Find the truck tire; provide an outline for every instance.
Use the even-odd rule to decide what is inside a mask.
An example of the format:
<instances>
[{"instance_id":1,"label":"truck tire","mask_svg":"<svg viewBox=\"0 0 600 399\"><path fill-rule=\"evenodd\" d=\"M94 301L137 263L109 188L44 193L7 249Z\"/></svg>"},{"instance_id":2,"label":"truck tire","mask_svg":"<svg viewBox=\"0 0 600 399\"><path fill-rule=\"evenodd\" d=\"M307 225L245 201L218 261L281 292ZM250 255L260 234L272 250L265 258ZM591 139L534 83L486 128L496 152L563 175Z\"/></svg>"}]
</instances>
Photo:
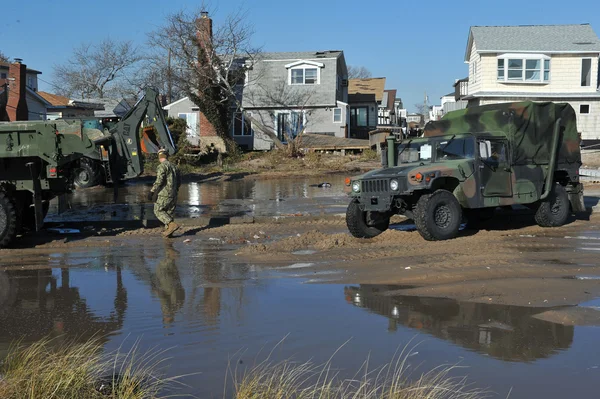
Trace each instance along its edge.
<instances>
[{"instance_id":1,"label":"truck tire","mask_svg":"<svg viewBox=\"0 0 600 399\"><path fill-rule=\"evenodd\" d=\"M16 236L18 228L17 223L17 211L11 199L4 191L0 190L0 248L3 248L7 246L13 241Z\"/></svg>"},{"instance_id":2,"label":"truck tire","mask_svg":"<svg viewBox=\"0 0 600 399\"><path fill-rule=\"evenodd\" d=\"M347 208L346 219L346 223L351 235L357 238L373 238L380 234L389 228L390 217L386 217L381 221L374 225L367 225L367 212L360 209L359 205L356 201L352 201Z\"/></svg>"},{"instance_id":3,"label":"truck tire","mask_svg":"<svg viewBox=\"0 0 600 399\"><path fill-rule=\"evenodd\" d=\"M546 199L540 202L535 215L535 220L538 225L542 227L556 227L564 225L569 217L570 207L568 196L564 187L557 183L555 183L552 191Z\"/></svg>"},{"instance_id":4,"label":"truck tire","mask_svg":"<svg viewBox=\"0 0 600 399\"><path fill-rule=\"evenodd\" d=\"M462 220L462 210L459 203L452 193L446 190L440 189L431 194L422 195L418 201L414 213L414 221L417 229L423 238L429 241L445 240L455 238L459 231Z\"/></svg>"},{"instance_id":5,"label":"truck tire","mask_svg":"<svg viewBox=\"0 0 600 399\"><path fill-rule=\"evenodd\" d=\"M101 169L94 161L88 160L84 158L80 160L79 164L73 171L73 182L76 188L80 189L92 187L98 185L100 181L101 173Z\"/></svg>"}]
</instances>

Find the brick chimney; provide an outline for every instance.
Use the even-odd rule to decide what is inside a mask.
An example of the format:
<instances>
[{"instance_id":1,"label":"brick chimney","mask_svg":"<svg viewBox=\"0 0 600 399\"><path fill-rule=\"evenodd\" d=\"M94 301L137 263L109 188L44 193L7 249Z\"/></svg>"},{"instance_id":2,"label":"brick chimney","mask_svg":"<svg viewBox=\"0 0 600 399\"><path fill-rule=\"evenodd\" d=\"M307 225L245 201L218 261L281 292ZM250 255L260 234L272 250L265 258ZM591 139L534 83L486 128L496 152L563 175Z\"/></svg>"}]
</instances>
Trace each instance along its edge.
<instances>
[{"instance_id":1,"label":"brick chimney","mask_svg":"<svg viewBox=\"0 0 600 399\"><path fill-rule=\"evenodd\" d=\"M204 47L205 46L212 43L213 32L212 25L212 20L209 16L207 11L201 11L201 16L196 20L197 26L197 38L200 45Z\"/></svg>"},{"instance_id":2,"label":"brick chimney","mask_svg":"<svg viewBox=\"0 0 600 399\"><path fill-rule=\"evenodd\" d=\"M10 121L27 121L29 116L26 97L26 65L22 63L22 59L15 59L15 62L10 65L9 70L9 82L7 108L6 110Z\"/></svg>"}]
</instances>

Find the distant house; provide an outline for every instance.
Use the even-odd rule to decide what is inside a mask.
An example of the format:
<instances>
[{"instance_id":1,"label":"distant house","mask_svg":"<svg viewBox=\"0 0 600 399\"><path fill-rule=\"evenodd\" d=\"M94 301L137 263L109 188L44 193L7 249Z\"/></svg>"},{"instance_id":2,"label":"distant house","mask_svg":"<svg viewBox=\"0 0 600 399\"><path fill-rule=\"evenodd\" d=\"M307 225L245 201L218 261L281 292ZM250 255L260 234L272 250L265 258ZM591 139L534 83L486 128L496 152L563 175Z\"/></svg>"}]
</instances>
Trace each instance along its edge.
<instances>
[{"instance_id":1,"label":"distant house","mask_svg":"<svg viewBox=\"0 0 600 399\"><path fill-rule=\"evenodd\" d=\"M198 146L200 141L200 124L199 122L201 114L198 106L193 103L187 96L163 107L164 110L167 111L168 116L174 118L181 118L187 121L187 140L194 146Z\"/></svg>"},{"instance_id":2,"label":"distant house","mask_svg":"<svg viewBox=\"0 0 600 399\"><path fill-rule=\"evenodd\" d=\"M47 108L50 104L37 93L38 87L38 75L42 73L36 70L30 69L18 59L13 63L0 63L0 120L6 121L25 120L45 120L47 116ZM22 106L26 104L26 108Z\"/></svg>"},{"instance_id":3,"label":"distant house","mask_svg":"<svg viewBox=\"0 0 600 399\"><path fill-rule=\"evenodd\" d=\"M451 92L441 97L442 116L449 112L466 108L468 104L468 101L462 100L456 100L455 92Z\"/></svg>"},{"instance_id":4,"label":"distant house","mask_svg":"<svg viewBox=\"0 0 600 399\"><path fill-rule=\"evenodd\" d=\"M47 111L47 119L49 120L86 117L95 117L95 111L99 111L104 109L104 105L82 101L72 100L66 97L41 91L37 93L48 102Z\"/></svg>"},{"instance_id":5,"label":"distant house","mask_svg":"<svg viewBox=\"0 0 600 399\"><path fill-rule=\"evenodd\" d=\"M398 116L396 110L396 98L397 90L393 89L389 90L384 90L383 97L381 102L378 106L378 125L382 125L386 126L391 125L398 125Z\"/></svg>"},{"instance_id":6,"label":"distant house","mask_svg":"<svg viewBox=\"0 0 600 399\"><path fill-rule=\"evenodd\" d=\"M251 150L269 150L274 146L273 141L265 131L275 134L279 140L283 141L300 133L329 135L337 137L349 137L348 120L348 76L344 53L340 51L313 51L315 52L265 53L249 67L242 93L242 109L232 115L232 137L239 145Z\"/></svg>"},{"instance_id":7,"label":"distant house","mask_svg":"<svg viewBox=\"0 0 600 399\"><path fill-rule=\"evenodd\" d=\"M579 130L583 140L600 140L600 100L598 67L600 52L600 40L589 24L577 25L490 26L472 26L469 33L465 56L465 61L469 66L468 95L464 98L469 101L469 106L528 100L543 102L569 102L576 111Z\"/></svg>"},{"instance_id":8,"label":"distant house","mask_svg":"<svg viewBox=\"0 0 600 399\"><path fill-rule=\"evenodd\" d=\"M124 99L106 98L91 98L84 101L95 104L101 104L103 107L103 109L94 111L94 116L98 118L122 118L132 107L128 101Z\"/></svg>"},{"instance_id":9,"label":"distant house","mask_svg":"<svg viewBox=\"0 0 600 399\"><path fill-rule=\"evenodd\" d=\"M406 119L407 123L411 123L416 125L419 127L423 127L424 121L424 117L422 114L416 113L409 113Z\"/></svg>"},{"instance_id":10,"label":"distant house","mask_svg":"<svg viewBox=\"0 0 600 399\"><path fill-rule=\"evenodd\" d=\"M349 93L350 119L350 125L351 137L355 138L368 139L368 132L376 129L379 119L379 107L383 101L385 90L385 78L367 78L365 79L350 79L348 91Z\"/></svg>"}]
</instances>

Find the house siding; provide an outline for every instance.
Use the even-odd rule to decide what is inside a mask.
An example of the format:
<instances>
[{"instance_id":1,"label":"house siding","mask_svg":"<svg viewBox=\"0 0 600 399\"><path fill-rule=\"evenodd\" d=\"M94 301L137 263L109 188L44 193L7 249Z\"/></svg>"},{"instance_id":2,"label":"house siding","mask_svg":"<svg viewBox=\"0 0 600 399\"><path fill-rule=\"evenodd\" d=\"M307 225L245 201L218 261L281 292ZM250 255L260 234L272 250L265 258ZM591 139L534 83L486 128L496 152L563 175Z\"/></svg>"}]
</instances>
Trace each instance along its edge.
<instances>
[{"instance_id":1,"label":"house siding","mask_svg":"<svg viewBox=\"0 0 600 399\"><path fill-rule=\"evenodd\" d=\"M167 108L167 112L168 116L174 118L178 118L180 114L186 114L195 113L198 115L197 119L197 123L195 129L191 126L187 133L188 142L193 145L199 145L201 128L200 121L200 113L197 109L199 108L188 98L186 98L182 101L173 103ZM195 134L193 133L195 130Z\"/></svg>"},{"instance_id":2,"label":"house siding","mask_svg":"<svg viewBox=\"0 0 600 399\"><path fill-rule=\"evenodd\" d=\"M598 54L593 55L571 54L559 54L551 55L550 66L550 82L546 84L534 83L535 84L525 83L499 82L497 79L497 58L499 54L482 54L479 58L480 60L478 68L482 76L478 78L476 83L469 82L469 90L470 94L475 94L479 91L491 91L502 92L521 91L531 93L592 93L596 92L598 85ZM581 67L583 58L592 58L592 84L588 87L581 87ZM472 63L475 56L472 54Z\"/></svg>"},{"instance_id":3,"label":"house siding","mask_svg":"<svg viewBox=\"0 0 600 399\"><path fill-rule=\"evenodd\" d=\"M26 97L27 101L27 106L29 114L28 116L29 120L47 120L47 112L46 105L42 103L30 93L27 93Z\"/></svg>"},{"instance_id":4,"label":"house siding","mask_svg":"<svg viewBox=\"0 0 600 399\"><path fill-rule=\"evenodd\" d=\"M482 58L476 50L476 46L473 42L469 63L469 87L468 85L469 94L474 93L481 90L481 83L483 71L481 59ZM477 67L474 66L477 64Z\"/></svg>"}]
</instances>

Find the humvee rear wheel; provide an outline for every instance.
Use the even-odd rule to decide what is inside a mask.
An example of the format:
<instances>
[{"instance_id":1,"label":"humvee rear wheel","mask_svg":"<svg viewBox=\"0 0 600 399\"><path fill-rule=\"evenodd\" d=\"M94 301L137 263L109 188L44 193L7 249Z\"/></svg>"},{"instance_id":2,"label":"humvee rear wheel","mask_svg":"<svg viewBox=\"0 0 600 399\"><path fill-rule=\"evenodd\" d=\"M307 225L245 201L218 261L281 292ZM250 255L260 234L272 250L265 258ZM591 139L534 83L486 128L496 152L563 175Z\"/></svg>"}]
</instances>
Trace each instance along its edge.
<instances>
[{"instance_id":1,"label":"humvee rear wheel","mask_svg":"<svg viewBox=\"0 0 600 399\"><path fill-rule=\"evenodd\" d=\"M373 238L389 228L390 217L377 212L370 212L362 211L356 201L352 201L347 208L346 219L347 227L352 235L357 238Z\"/></svg>"},{"instance_id":2,"label":"humvee rear wheel","mask_svg":"<svg viewBox=\"0 0 600 399\"><path fill-rule=\"evenodd\" d=\"M414 221L418 231L425 239L431 241L451 239L457 236L462 220L462 210L460 205L452 193L446 190L438 190L433 193L422 195L418 201L414 213Z\"/></svg>"},{"instance_id":3,"label":"humvee rear wheel","mask_svg":"<svg viewBox=\"0 0 600 399\"><path fill-rule=\"evenodd\" d=\"M17 212L11 199L5 192L0 190L0 248L8 246L14 239L17 233Z\"/></svg>"},{"instance_id":4,"label":"humvee rear wheel","mask_svg":"<svg viewBox=\"0 0 600 399\"><path fill-rule=\"evenodd\" d=\"M539 206L535 214L535 220L538 225L542 227L556 227L564 225L568 218L570 210L570 205L566 191L560 184L556 183L553 188L552 192L550 194L545 200L541 201Z\"/></svg>"}]
</instances>

